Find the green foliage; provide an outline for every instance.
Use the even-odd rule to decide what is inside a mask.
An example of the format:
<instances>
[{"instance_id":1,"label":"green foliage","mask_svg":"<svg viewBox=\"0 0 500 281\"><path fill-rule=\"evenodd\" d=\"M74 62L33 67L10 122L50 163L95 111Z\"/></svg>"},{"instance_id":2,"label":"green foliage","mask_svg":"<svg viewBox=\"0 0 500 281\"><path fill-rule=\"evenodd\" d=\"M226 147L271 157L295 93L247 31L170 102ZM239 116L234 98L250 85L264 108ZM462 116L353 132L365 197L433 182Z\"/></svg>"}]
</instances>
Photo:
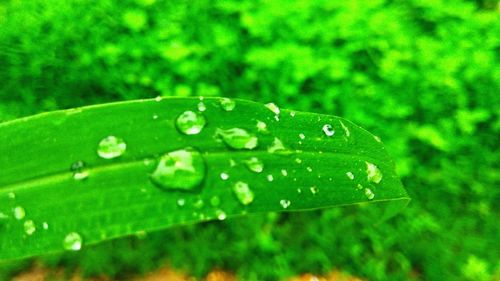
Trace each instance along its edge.
<instances>
[{"instance_id":1,"label":"green foliage","mask_svg":"<svg viewBox=\"0 0 500 281\"><path fill-rule=\"evenodd\" d=\"M491 280L500 273L497 245L498 195L500 154L497 149L500 126L500 83L499 52L500 16L493 1L428 0L390 1L283 1L166 1L12 0L0 5L0 118L4 120L56 108L65 108L107 101L151 97L159 95L190 96L234 96L267 102L274 101L282 107L340 115L380 135L397 161L396 166L413 201L404 213L387 224L375 225L371 223L374 214L367 208L349 208L299 214L255 217L218 224L209 224L153 234L143 241L123 240L84 251L77 256L51 257L51 262L78 265L88 274L107 272L111 275L149 269L167 260L200 276L214 266L235 270L245 280L272 280L299 272L325 272L335 266L373 280ZM145 253L155 258L152 264L143 260ZM106 262L94 262L96 256Z\"/></svg>"}]
</instances>

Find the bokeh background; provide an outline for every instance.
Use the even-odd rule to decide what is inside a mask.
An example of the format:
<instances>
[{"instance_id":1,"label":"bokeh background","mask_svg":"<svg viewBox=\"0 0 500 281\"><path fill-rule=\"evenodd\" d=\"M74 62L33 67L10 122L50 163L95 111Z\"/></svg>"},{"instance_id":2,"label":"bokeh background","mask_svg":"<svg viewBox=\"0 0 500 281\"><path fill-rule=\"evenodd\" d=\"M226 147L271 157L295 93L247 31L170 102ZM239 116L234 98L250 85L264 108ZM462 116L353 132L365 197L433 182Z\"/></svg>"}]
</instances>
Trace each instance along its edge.
<instances>
[{"instance_id":1,"label":"bokeh background","mask_svg":"<svg viewBox=\"0 0 500 281\"><path fill-rule=\"evenodd\" d=\"M397 170L413 200L403 212L388 222L378 225L370 207L337 208L303 213L254 215L239 219L181 227L105 243L74 253L47 256L36 261L50 267L63 267L69 272L77 270L86 276L106 276L123 280L128 276L146 273L166 264L200 278L215 268L233 272L242 280L278 280L306 272L320 274L339 269L368 280L500 280L499 182L500 174L500 3L492 0L260 0L0 0L0 121L50 110L114 101L162 96L227 96L276 103L282 107L344 116L380 136L397 162ZM0 280L31 267L32 259L0 265Z\"/></svg>"}]
</instances>

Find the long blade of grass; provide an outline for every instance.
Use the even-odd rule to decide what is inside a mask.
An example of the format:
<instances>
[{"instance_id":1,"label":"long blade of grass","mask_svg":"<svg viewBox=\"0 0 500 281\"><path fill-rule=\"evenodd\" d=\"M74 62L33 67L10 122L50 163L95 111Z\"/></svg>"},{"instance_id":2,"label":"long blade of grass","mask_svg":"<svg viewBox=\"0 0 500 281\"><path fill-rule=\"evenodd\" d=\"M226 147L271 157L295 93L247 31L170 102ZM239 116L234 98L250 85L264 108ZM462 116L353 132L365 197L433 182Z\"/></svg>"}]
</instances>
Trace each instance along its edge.
<instances>
[{"instance_id":1,"label":"long blade of grass","mask_svg":"<svg viewBox=\"0 0 500 281\"><path fill-rule=\"evenodd\" d=\"M166 98L115 103L45 113L0 124L0 260L19 258L64 250L78 250L82 246L143 231L151 231L181 224L228 218L248 213L275 211L294 211L368 202L397 202L398 206L405 205L409 199L394 171L394 165L380 141L365 130L339 117L283 110L248 101L213 98ZM177 117L189 110L206 119L206 125L195 122L188 134L182 133L176 123ZM126 145L99 155L98 144L111 135L123 140ZM173 161L182 171L171 178L158 177L158 165L168 166ZM234 128L242 129L249 134L239 138L230 138L243 132ZM162 158L166 153L181 150L170 157ZM182 170L182 165L196 169L193 171ZM194 151L201 153L182 157Z\"/></svg>"}]
</instances>

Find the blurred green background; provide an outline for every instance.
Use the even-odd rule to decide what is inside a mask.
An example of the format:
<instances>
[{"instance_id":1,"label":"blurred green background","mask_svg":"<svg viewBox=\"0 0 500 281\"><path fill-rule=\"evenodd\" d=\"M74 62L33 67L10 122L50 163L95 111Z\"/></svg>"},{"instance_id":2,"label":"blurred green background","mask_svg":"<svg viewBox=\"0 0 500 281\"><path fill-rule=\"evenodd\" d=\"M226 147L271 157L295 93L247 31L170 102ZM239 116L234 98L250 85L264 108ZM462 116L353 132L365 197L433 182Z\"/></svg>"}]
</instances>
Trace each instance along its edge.
<instances>
[{"instance_id":1,"label":"blurred green background","mask_svg":"<svg viewBox=\"0 0 500 281\"><path fill-rule=\"evenodd\" d=\"M500 280L499 152L500 136L500 3L492 0L467 1L463 0L266 0L259 1L209 0L2 0L0 4L0 121L45 111L98 103L159 96L226 96L276 103L282 107L338 115L351 120L380 136L396 160L398 172L413 200L403 212L388 222L376 224L376 214L370 206L343 208L301 213L256 215L234 220L189 226L108 242L73 253L44 257L43 263L52 267L63 266L70 271L78 268L87 276L106 275L120 279L150 271L166 263L200 278L214 267L232 271L242 280L277 280L303 272L324 273L336 268L370 280ZM0 280L8 280L10 275L28 268L32 260L0 265Z\"/></svg>"}]
</instances>

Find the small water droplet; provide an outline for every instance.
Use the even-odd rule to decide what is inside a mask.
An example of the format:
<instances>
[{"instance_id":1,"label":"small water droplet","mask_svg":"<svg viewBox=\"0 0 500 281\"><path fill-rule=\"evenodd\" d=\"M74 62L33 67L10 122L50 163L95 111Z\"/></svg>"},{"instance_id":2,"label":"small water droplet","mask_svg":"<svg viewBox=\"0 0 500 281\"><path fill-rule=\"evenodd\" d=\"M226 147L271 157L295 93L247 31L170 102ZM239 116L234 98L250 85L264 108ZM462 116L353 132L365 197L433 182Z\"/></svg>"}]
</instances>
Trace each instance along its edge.
<instances>
[{"instance_id":1,"label":"small water droplet","mask_svg":"<svg viewBox=\"0 0 500 281\"><path fill-rule=\"evenodd\" d=\"M46 230L50 227L49 226L47 222L43 222L42 224L42 228L45 230Z\"/></svg>"},{"instance_id":2,"label":"small water droplet","mask_svg":"<svg viewBox=\"0 0 500 281\"><path fill-rule=\"evenodd\" d=\"M357 184L357 188L358 190L362 190L364 188L361 184Z\"/></svg>"},{"instance_id":3,"label":"small water droplet","mask_svg":"<svg viewBox=\"0 0 500 281\"><path fill-rule=\"evenodd\" d=\"M155 101L158 102L159 102L163 99L162 98L161 96L157 96L156 98L155 96Z\"/></svg>"},{"instance_id":4,"label":"small water droplet","mask_svg":"<svg viewBox=\"0 0 500 281\"><path fill-rule=\"evenodd\" d=\"M298 158L295 158L295 162L298 164L301 164L302 163L302 159Z\"/></svg>"},{"instance_id":5,"label":"small water droplet","mask_svg":"<svg viewBox=\"0 0 500 281\"><path fill-rule=\"evenodd\" d=\"M75 162L71 165L71 170L73 173L73 178L76 180L83 180L87 178L89 174L85 166L86 166L84 162L80 160Z\"/></svg>"},{"instance_id":6,"label":"small water droplet","mask_svg":"<svg viewBox=\"0 0 500 281\"><path fill-rule=\"evenodd\" d=\"M290 111L290 115L291 117L295 117L296 113L295 111Z\"/></svg>"},{"instance_id":7,"label":"small water droplet","mask_svg":"<svg viewBox=\"0 0 500 281\"><path fill-rule=\"evenodd\" d=\"M153 118L153 120L159 119L157 118L160 117L156 114L154 114L152 118Z\"/></svg>"},{"instance_id":8,"label":"small water droplet","mask_svg":"<svg viewBox=\"0 0 500 281\"><path fill-rule=\"evenodd\" d=\"M258 138L254 135L241 128L226 129L228 130L217 129L215 134L221 136L225 143L232 148L237 149L254 149L258 144Z\"/></svg>"},{"instance_id":9,"label":"small water droplet","mask_svg":"<svg viewBox=\"0 0 500 281\"><path fill-rule=\"evenodd\" d=\"M226 213L222 210L217 210L216 209L215 214L217 218L217 219L221 221L226 219L227 217Z\"/></svg>"},{"instance_id":10,"label":"small water droplet","mask_svg":"<svg viewBox=\"0 0 500 281\"><path fill-rule=\"evenodd\" d=\"M204 102L200 101L197 105L198 111L202 112L206 111L206 106Z\"/></svg>"},{"instance_id":11,"label":"small water droplet","mask_svg":"<svg viewBox=\"0 0 500 281\"><path fill-rule=\"evenodd\" d=\"M223 172L220 174L220 178L223 180L225 180L229 179L229 175L227 173Z\"/></svg>"},{"instance_id":12,"label":"small water droplet","mask_svg":"<svg viewBox=\"0 0 500 281\"><path fill-rule=\"evenodd\" d=\"M371 189L367 188L365 188L364 192L366 197L370 200L374 199L375 195Z\"/></svg>"},{"instance_id":13,"label":"small water droplet","mask_svg":"<svg viewBox=\"0 0 500 281\"><path fill-rule=\"evenodd\" d=\"M30 220L26 220L24 223L24 231L27 235L31 235L36 231L36 227L34 221Z\"/></svg>"},{"instance_id":14,"label":"small water droplet","mask_svg":"<svg viewBox=\"0 0 500 281\"><path fill-rule=\"evenodd\" d=\"M18 220L20 220L24 218L26 214L25 210L24 208L20 206L16 206L13 211L14 215L14 218Z\"/></svg>"},{"instance_id":15,"label":"small water droplet","mask_svg":"<svg viewBox=\"0 0 500 281\"><path fill-rule=\"evenodd\" d=\"M258 131L261 132L267 132L267 124L264 122L257 120L257 124L256 126Z\"/></svg>"},{"instance_id":16,"label":"small water droplet","mask_svg":"<svg viewBox=\"0 0 500 281\"><path fill-rule=\"evenodd\" d=\"M286 169L282 169L281 172L281 173L283 176L287 176L288 174L287 170Z\"/></svg>"},{"instance_id":17,"label":"small water droplet","mask_svg":"<svg viewBox=\"0 0 500 281\"><path fill-rule=\"evenodd\" d=\"M325 124L322 128L322 129L326 136L330 137L334 135L335 134L335 130L334 130L332 125L330 124Z\"/></svg>"},{"instance_id":18,"label":"small water droplet","mask_svg":"<svg viewBox=\"0 0 500 281\"><path fill-rule=\"evenodd\" d=\"M100 157L106 159L111 159L116 158L124 154L126 150L126 144L123 139L120 138L115 136L108 136L104 138L99 142L97 152Z\"/></svg>"},{"instance_id":19,"label":"small water droplet","mask_svg":"<svg viewBox=\"0 0 500 281\"><path fill-rule=\"evenodd\" d=\"M377 142L382 143L382 141L380 137L374 135L373 137Z\"/></svg>"},{"instance_id":20,"label":"small water droplet","mask_svg":"<svg viewBox=\"0 0 500 281\"><path fill-rule=\"evenodd\" d=\"M353 173L351 172L347 172L346 175L350 180L354 180L355 177Z\"/></svg>"},{"instance_id":21,"label":"small water droplet","mask_svg":"<svg viewBox=\"0 0 500 281\"><path fill-rule=\"evenodd\" d=\"M291 204L291 201L289 200L283 199L281 200L280 201L280 205L281 205L283 209L287 209Z\"/></svg>"},{"instance_id":22,"label":"small water droplet","mask_svg":"<svg viewBox=\"0 0 500 281\"><path fill-rule=\"evenodd\" d=\"M177 204L179 207L183 207L184 206L186 201L185 200L184 198L181 198L177 200Z\"/></svg>"},{"instance_id":23,"label":"small water droplet","mask_svg":"<svg viewBox=\"0 0 500 281\"><path fill-rule=\"evenodd\" d=\"M204 204L204 202L201 198L197 198L193 203L193 206L198 209L199 209L203 208Z\"/></svg>"},{"instance_id":24,"label":"small water droplet","mask_svg":"<svg viewBox=\"0 0 500 281\"><path fill-rule=\"evenodd\" d=\"M267 174L267 180L270 182L272 182L274 179L273 175L269 174L268 176Z\"/></svg>"},{"instance_id":25,"label":"small water droplet","mask_svg":"<svg viewBox=\"0 0 500 281\"><path fill-rule=\"evenodd\" d=\"M211 206L215 207L220 205L221 201L219 197L217 196L213 196L212 198L211 196L210 202Z\"/></svg>"},{"instance_id":26,"label":"small water droplet","mask_svg":"<svg viewBox=\"0 0 500 281\"><path fill-rule=\"evenodd\" d=\"M269 146L267 150L271 153L276 153L274 152L285 150L285 148L282 142L279 138L275 137L271 146Z\"/></svg>"},{"instance_id":27,"label":"small water droplet","mask_svg":"<svg viewBox=\"0 0 500 281\"><path fill-rule=\"evenodd\" d=\"M178 116L176 120L176 125L179 131L187 135L195 135L200 133L206 124L206 120L203 115L192 111L185 111Z\"/></svg>"},{"instance_id":28,"label":"small water droplet","mask_svg":"<svg viewBox=\"0 0 500 281\"><path fill-rule=\"evenodd\" d=\"M302 193L302 189L301 188L297 188L297 193L300 193L298 194Z\"/></svg>"},{"instance_id":29,"label":"small water droplet","mask_svg":"<svg viewBox=\"0 0 500 281\"><path fill-rule=\"evenodd\" d=\"M82 245L82 239L81 235L76 232L71 232L66 235L63 241L63 245L64 249L68 250L77 251L81 249Z\"/></svg>"},{"instance_id":30,"label":"small water droplet","mask_svg":"<svg viewBox=\"0 0 500 281\"><path fill-rule=\"evenodd\" d=\"M237 103L233 100L228 98L221 98L220 101L220 105L223 110L227 111L231 111L235 108L236 104Z\"/></svg>"},{"instance_id":31,"label":"small water droplet","mask_svg":"<svg viewBox=\"0 0 500 281\"><path fill-rule=\"evenodd\" d=\"M378 167L374 164L369 162L365 162L366 164L366 169L367 177L368 181L373 182L377 184L382 180L382 173Z\"/></svg>"},{"instance_id":32,"label":"small water droplet","mask_svg":"<svg viewBox=\"0 0 500 281\"><path fill-rule=\"evenodd\" d=\"M267 103L265 106L275 114L278 115L280 114L280 110L278 106L276 104L272 103Z\"/></svg>"},{"instance_id":33,"label":"small water droplet","mask_svg":"<svg viewBox=\"0 0 500 281\"><path fill-rule=\"evenodd\" d=\"M245 163L249 170L258 173L262 172L264 167L263 162L256 157L251 157L250 159L245 161Z\"/></svg>"},{"instance_id":34,"label":"small water droplet","mask_svg":"<svg viewBox=\"0 0 500 281\"><path fill-rule=\"evenodd\" d=\"M192 148L187 148L170 152L164 155L159 159L157 167L150 177L154 184L161 188L170 189L191 190L200 185L204 179L206 167L205 162L200 152Z\"/></svg>"},{"instance_id":35,"label":"small water droplet","mask_svg":"<svg viewBox=\"0 0 500 281\"><path fill-rule=\"evenodd\" d=\"M319 191L318 187L316 186L311 186L310 188L310 192L314 195L316 195Z\"/></svg>"},{"instance_id":36,"label":"small water droplet","mask_svg":"<svg viewBox=\"0 0 500 281\"><path fill-rule=\"evenodd\" d=\"M299 138L303 140L304 138L305 140L305 135L302 133L300 133L299 136Z\"/></svg>"},{"instance_id":37,"label":"small water droplet","mask_svg":"<svg viewBox=\"0 0 500 281\"><path fill-rule=\"evenodd\" d=\"M308 172L312 172L314 170L312 168L308 166L306 169Z\"/></svg>"},{"instance_id":38,"label":"small water droplet","mask_svg":"<svg viewBox=\"0 0 500 281\"><path fill-rule=\"evenodd\" d=\"M350 131L348 127L346 126L345 125L342 121L339 121L341 125L341 126L343 129L346 136L347 137L351 136L350 135Z\"/></svg>"},{"instance_id":39,"label":"small water droplet","mask_svg":"<svg viewBox=\"0 0 500 281\"><path fill-rule=\"evenodd\" d=\"M247 183L240 181L239 181L234 184L232 189L237 198L241 204L246 205L247 205L253 202L254 198L254 194Z\"/></svg>"}]
</instances>

